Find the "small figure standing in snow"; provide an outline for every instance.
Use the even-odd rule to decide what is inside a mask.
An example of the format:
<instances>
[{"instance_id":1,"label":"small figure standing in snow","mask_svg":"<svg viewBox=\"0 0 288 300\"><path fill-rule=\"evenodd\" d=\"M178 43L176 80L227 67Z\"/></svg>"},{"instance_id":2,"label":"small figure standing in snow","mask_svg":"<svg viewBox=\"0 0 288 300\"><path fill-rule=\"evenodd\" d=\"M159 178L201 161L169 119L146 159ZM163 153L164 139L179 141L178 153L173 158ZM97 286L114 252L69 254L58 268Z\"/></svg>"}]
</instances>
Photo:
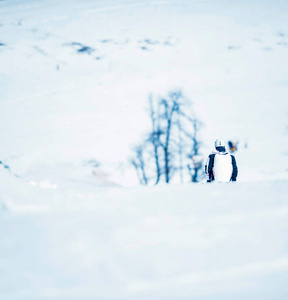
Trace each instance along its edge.
<instances>
[{"instance_id":1,"label":"small figure standing in snow","mask_svg":"<svg viewBox=\"0 0 288 300\"><path fill-rule=\"evenodd\" d=\"M238 150L237 149L238 142L236 142L228 141L228 144L230 152L232 153Z\"/></svg>"},{"instance_id":2,"label":"small figure standing in snow","mask_svg":"<svg viewBox=\"0 0 288 300\"><path fill-rule=\"evenodd\" d=\"M217 139L215 142L215 146L216 150L211 153L208 158L205 167L205 173L207 174L208 178L207 182L211 182L214 181L219 182L223 182L236 181L237 176L238 174L238 170L235 157L227 152L224 141Z\"/></svg>"}]
</instances>

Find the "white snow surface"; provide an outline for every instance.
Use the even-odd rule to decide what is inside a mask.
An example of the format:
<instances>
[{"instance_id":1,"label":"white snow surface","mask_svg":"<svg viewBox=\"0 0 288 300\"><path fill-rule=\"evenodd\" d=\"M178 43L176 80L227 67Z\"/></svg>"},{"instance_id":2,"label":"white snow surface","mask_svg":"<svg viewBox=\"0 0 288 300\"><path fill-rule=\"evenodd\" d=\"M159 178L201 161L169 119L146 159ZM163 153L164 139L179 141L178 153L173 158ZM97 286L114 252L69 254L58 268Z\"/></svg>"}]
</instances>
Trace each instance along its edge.
<instances>
[{"instance_id":1,"label":"white snow surface","mask_svg":"<svg viewBox=\"0 0 288 300\"><path fill-rule=\"evenodd\" d=\"M288 188L287 181L266 181L250 183L226 184L190 184L150 187L126 187L126 188L89 185L72 185L59 189L35 187L15 179L1 176L1 181L6 183L1 189L0 242L1 295L2 299L60 299L171 299L222 300L241 299L286 300L288 293L288 252L287 248L288 212Z\"/></svg>"},{"instance_id":2,"label":"white snow surface","mask_svg":"<svg viewBox=\"0 0 288 300\"><path fill-rule=\"evenodd\" d=\"M0 0L0 160L11 168L11 172L0 165L0 300L103 300L107 299L156 300L288 300L288 294L288 126L288 2L284 0L137 0L24 0ZM240 141L235 156L240 170L236 184L206 184L176 183L151 187L138 187L135 172L127 163L132 146L140 142L150 127L147 111L149 94L165 96L172 89L180 89L192 102L195 113L204 125L199 136L202 142L201 153L206 159L216 138ZM93 167L99 161L100 168Z\"/></svg>"},{"instance_id":3,"label":"white snow surface","mask_svg":"<svg viewBox=\"0 0 288 300\"><path fill-rule=\"evenodd\" d=\"M64 162L68 173L77 165L92 159L99 161L106 172L121 185L135 185L137 181L134 170L127 163L133 145L139 143L150 128L147 112L149 95L164 96L170 91L176 88L182 89L185 96L191 100L196 115L204 125L199 137L202 142L202 155L207 156L212 149L214 140L218 138L237 140L242 151L237 154L241 168L238 180L288 179L287 140L288 83L287 78L288 45L287 16L288 2L283 0L235 1L226 0L168 1L105 0L61 1L52 0L0 1L0 64L0 112L1 160L9 165L18 174L35 180L43 168L63 168ZM90 54L77 51L90 46Z\"/></svg>"}]
</instances>

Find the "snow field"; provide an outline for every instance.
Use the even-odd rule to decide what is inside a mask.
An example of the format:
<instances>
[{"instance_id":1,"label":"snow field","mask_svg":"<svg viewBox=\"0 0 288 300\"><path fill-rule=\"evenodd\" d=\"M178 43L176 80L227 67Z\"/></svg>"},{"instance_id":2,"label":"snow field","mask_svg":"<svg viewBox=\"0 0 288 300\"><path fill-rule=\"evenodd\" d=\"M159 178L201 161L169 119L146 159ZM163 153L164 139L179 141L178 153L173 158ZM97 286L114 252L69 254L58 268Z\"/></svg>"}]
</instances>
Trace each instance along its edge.
<instances>
[{"instance_id":1,"label":"snow field","mask_svg":"<svg viewBox=\"0 0 288 300\"><path fill-rule=\"evenodd\" d=\"M216 138L239 140L241 148L247 142L249 155L245 157L248 167L244 166L245 177L239 179L287 178L286 152L288 143L285 131L287 120L287 70L285 62L288 56L285 9L287 5L285 1L279 1L276 6L270 1L244 1L232 3L228 1L152 1L148 2L128 1L87 1L80 3L76 1L59 3L55 1L20 3L16 1L2 1L1 6L1 42L6 45L0 48L1 71L4 82L1 86L1 128L8 128L1 131L1 157L19 173L31 177L31 169L37 164L57 167L63 160L69 165L92 159L98 160L123 185L135 185L137 180L126 163L131 151L131 147L140 141L150 125L146 113L148 94L163 95L175 88L181 88L186 97L191 99L196 114L204 125L201 134L203 156L208 155ZM118 170L119 163L125 166ZM89 51L81 52L87 46Z\"/></svg>"},{"instance_id":2,"label":"snow field","mask_svg":"<svg viewBox=\"0 0 288 300\"><path fill-rule=\"evenodd\" d=\"M250 183L198 185L192 184L146 188L96 187L92 185L80 185L64 190L48 189L43 194L40 187L31 187L25 192L24 187L20 196L16 198L11 191L11 186L18 185L16 178L9 183L1 201L2 205L1 220L1 268L3 272L2 295L10 299L110 299L185 299L189 297L196 299L285 299L280 296L288 293L283 281L287 280L288 259L287 252L287 181Z\"/></svg>"},{"instance_id":3,"label":"snow field","mask_svg":"<svg viewBox=\"0 0 288 300\"><path fill-rule=\"evenodd\" d=\"M0 168L0 298L12 300L103 300L107 299L156 300L287 300L288 291L287 216L288 145L287 136L287 63L288 58L287 1L279 0L143 1L108 0L32 1L3 0L0 4L0 160L11 167L11 171ZM204 125L199 137L203 140L202 153L206 159L216 138L239 140L239 148L235 155L239 166L239 181L235 184L190 184L150 187L137 187L137 178L127 162L132 146L142 140L150 125L146 111L148 95L163 95L175 88L180 88L192 102L196 114ZM100 168L92 167L99 162Z\"/></svg>"}]
</instances>

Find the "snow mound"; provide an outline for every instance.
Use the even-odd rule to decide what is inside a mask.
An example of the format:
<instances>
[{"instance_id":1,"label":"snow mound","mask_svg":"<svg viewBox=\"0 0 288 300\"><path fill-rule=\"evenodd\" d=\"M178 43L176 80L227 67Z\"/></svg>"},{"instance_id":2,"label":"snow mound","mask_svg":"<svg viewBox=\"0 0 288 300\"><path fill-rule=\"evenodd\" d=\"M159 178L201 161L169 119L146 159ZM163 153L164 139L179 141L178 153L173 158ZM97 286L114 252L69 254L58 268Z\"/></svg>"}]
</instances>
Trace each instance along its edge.
<instances>
[{"instance_id":1,"label":"snow mound","mask_svg":"<svg viewBox=\"0 0 288 300\"><path fill-rule=\"evenodd\" d=\"M1 202L7 209L1 211L1 224L0 265L3 276L1 284L1 295L7 299L130 299L207 299L212 300L219 299L281 299L288 291L286 283L288 271L287 233L288 225L288 181L227 184L189 184L148 188L95 187L82 183L68 189L41 189L14 179L1 188Z\"/></svg>"}]
</instances>

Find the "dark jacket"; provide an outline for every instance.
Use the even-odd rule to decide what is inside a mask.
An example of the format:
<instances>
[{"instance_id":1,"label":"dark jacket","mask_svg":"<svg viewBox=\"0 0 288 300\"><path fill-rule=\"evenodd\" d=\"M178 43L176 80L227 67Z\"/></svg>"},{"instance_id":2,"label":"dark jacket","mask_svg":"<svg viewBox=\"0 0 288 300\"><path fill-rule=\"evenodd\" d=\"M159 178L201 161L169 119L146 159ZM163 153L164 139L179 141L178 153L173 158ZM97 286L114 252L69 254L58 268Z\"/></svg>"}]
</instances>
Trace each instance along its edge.
<instances>
[{"instance_id":1,"label":"dark jacket","mask_svg":"<svg viewBox=\"0 0 288 300\"><path fill-rule=\"evenodd\" d=\"M208 173L208 182L214 181L215 180L213 172L214 162L215 157L216 153L213 153L209 155L207 163L205 166L205 171L207 175ZM238 169L234 155L228 154L227 152L223 154L229 155L231 156L232 172L231 178L230 181L236 181L236 180L238 173Z\"/></svg>"}]
</instances>

